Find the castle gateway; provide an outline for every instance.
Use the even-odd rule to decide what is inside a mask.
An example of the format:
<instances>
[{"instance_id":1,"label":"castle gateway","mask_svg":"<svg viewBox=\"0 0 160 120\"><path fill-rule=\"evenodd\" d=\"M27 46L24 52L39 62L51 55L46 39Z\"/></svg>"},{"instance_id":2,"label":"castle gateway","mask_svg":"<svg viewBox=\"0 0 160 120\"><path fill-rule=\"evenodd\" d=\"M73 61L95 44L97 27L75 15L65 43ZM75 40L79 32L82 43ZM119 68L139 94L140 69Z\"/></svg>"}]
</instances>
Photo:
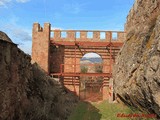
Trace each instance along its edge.
<instances>
[{"instance_id":1,"label":"castle gateway","mask_svg":"<svg viewBox=\"0 0 160 120\"><path fill-rule=\"evenodd\" d=\"M110 95L108 91L109 87L109 80L112 76L112 67L114 63L115 59L125 40L125 33L121 31L117 31L83 30L51 30L51 26L49 23L45 23L43 29L38 23L34 23L33 27L32 36L32 60L38 63L41 68L48 74L59 79L62 84L71 91L72 91L80 97L80 99L89 100L100 100L107 99L109 95ZM80 60L85 54L91 52L96 53L101 56L103 61L102 66L102 72L82 72L81 69ZM93 64L88 65L93 67Z\"/></svg>"}]
</instances>

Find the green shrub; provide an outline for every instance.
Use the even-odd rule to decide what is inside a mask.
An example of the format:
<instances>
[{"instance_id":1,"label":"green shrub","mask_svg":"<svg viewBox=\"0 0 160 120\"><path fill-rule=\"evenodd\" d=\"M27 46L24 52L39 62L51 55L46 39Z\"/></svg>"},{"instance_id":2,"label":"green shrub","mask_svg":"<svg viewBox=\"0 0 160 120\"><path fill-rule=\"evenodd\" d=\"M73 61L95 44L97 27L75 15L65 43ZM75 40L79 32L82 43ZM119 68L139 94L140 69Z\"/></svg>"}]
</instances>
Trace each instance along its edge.
<instances>
[{"instance_id":1,"label":"green shrub","mask_svg":"<svg viewBox=\"0 0 160 120\"><path fill-rule=\"evenodd\" d=\"M88 71L88 67L86 66L81 66L81 73L87 73Z\"/></svg>"}]
</instances>

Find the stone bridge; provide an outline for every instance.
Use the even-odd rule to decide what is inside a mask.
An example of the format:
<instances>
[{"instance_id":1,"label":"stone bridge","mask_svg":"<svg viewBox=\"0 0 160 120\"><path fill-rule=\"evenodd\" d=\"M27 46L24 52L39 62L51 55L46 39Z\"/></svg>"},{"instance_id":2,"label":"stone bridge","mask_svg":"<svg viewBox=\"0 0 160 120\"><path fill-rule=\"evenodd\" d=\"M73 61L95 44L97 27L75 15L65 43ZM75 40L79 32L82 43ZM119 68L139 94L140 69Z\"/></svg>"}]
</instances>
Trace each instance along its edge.
<instances>
[{"instance_id":1,"label":"stone bridge","mask_svg":"<svg viewBox=\"0 0 160 120\"><path fill-rule=\"evenodd\" d=\"M39 64L41 68L43 68L46 73L52 76L61 78L61 82L69 89L75 92L78 96L80 93L80 78L85 76L88 77L103 77L103 83L101 87L102 94L104 97L103 92L103 87L107 87L109 79L112 77L112 67L118 52L121 48L125 39L125 32L121 31L107 31L101 30L103 31L97 30L51 30L51 26L49 23L45 23L43 29L38 23L34 23L33 27L32 40L32 60L33 60ZM90 53L91 52L96 53L101 56L101 57L103 61L103 72L101 73L81 73L80 66L80 60L86 53Z\"/></svg>"}]
</instances>

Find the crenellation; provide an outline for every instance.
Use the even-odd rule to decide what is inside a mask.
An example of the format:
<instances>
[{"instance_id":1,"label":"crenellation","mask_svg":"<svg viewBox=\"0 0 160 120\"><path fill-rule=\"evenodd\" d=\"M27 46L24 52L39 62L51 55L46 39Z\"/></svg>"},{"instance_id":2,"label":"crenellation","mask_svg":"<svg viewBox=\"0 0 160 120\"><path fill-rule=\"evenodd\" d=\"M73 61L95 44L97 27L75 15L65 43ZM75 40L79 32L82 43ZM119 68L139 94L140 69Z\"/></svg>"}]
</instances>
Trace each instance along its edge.
<instances>
[{"instance_id":1,"label":"crenellation","mask_svg":"<svg viewBox=\"0 0 160 120\"><path fill-rule=\"evenodd\" d=\"M107 42L111 41L112 37L112 32L106 32L106 40Z\"/></svg>"},{"instance_id":2,"label":"crenellation","mask_svg":"<svg viewBox=\"0 0 160 120\"><path fill-rule=\"evenodd\" d=\"M70 30L65 33L67 33L67 37L66 40L69 41L75 41L76 36L75 35L75 31L71 30Z\"/></svg>"},{"instance_id":3,"label":"crenellation","mask_svg":"<svg viewBox=\"0 0 160 120\"><path fill-rule=\"evenodd\" d=\"M126 38L122 36L125 36L125 32L119 31L92 31L76 30L52 30L50 31L54 33L54 36L50 39L53 39L55 41L89 41L100 42L98 41L105 42L109 42L112 41L110 42L114 41L112 42L116 41L112 39L112 34L114 33L119 34L119 39L116 40L119 41L124 41L125 39ZM63 32L64 33L66 33L66 36L63 35L62 37ZM101 35L103 32L104 34L104 35L102 38ZM90 33L94 35L92 37L90 34ZM79 33L79 36L77 36L77 33Z\"/></svg>"},{"instance_id":4,"label":"crenellation","mask_svg":"<svg viewBox=\"0 0 160 120\"><path fill-rule=\"evenodd\" d=\"M86 37L87 39L87 32L83 31L81 31L80 33L80 37L83 41L84 38L84 41Z\"/></svg>"},{"instance_id":5,"label":"crenellation","mask_svg":"<svg viewBox=\"0 0 160 120\"><path fill-rule=\"evenodd\" d=\"M34 23L33 26L33 31L36 32L42 32L43 30L43 29L40 25L39 23Z\"/></svg>"},{"instance_id":6,"label":"crenellation","mask_svg":"<svg viewBox=\"0 0 160 120\"><path fill-rule=\"evenodd\" d=\"M100 41L100 32L96 31L98 32L93 32L93 40L96 41Z\"/></svg>"},{"instance_id":7,"label":"crenellation","mask_svg":"<svg viewBox=\"0 0 160 120\"><path fill-rule=\"evenodd\" d=\"M61 31L59 30L54 30L54 38L53 36L54 40L60 41L61 37Z\"/></svg>"}]
</instances>

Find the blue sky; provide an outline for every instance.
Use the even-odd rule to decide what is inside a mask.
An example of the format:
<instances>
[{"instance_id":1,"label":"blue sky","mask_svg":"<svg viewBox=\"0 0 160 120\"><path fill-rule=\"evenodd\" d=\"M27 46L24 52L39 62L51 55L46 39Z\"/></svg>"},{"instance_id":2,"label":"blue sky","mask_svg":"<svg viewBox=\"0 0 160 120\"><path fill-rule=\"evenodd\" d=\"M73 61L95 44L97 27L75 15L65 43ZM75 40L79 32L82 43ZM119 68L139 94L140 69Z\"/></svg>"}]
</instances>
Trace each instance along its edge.
<instances>
[{"instance_id":1,"label":"blue sky","mask_svg":"<svg viewBox=\"0 0 160 120\"><path fill-rule=\"evenodd\" d=\"M6 32L13 42L17 43L20 48L24 51L29 54L31 54L32 34L32 26L34 22L38 22L43 26L44 22L50 22L52 26L53 30L54 28L67 29L78 29L95 30L93 29L100 30L124 30L124 26L126 19L128 13L134 2L134 0L0 0L0 31L2 31Z\"/></svg>"}]
</instances>

